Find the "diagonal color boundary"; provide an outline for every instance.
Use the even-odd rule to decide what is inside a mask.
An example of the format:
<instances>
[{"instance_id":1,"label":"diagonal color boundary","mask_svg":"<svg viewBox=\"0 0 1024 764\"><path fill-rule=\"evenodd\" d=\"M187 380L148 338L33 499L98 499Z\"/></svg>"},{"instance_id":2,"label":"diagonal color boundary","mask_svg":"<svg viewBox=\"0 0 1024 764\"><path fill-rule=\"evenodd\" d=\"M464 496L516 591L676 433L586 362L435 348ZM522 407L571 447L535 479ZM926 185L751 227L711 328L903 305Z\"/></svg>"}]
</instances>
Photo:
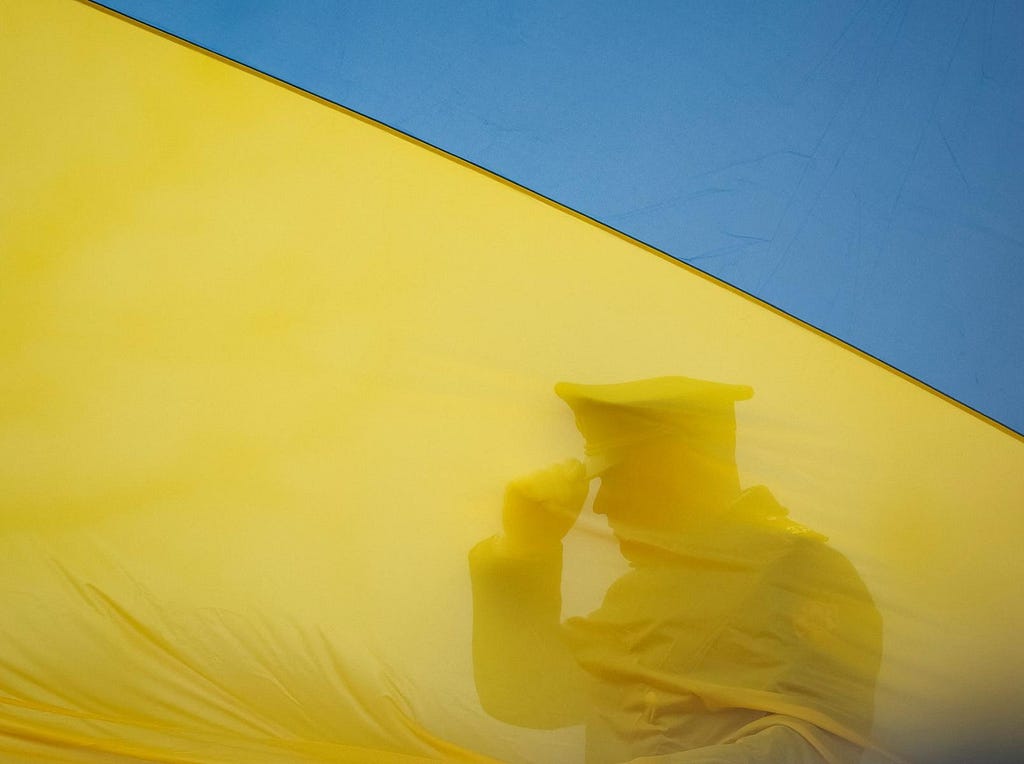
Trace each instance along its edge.
<instances>
[{"instance_id":1,"label":"diagonal color boundary","mask_svg":"<svg viewBox=\"0 0 1024 764\"><path fill-rule=\"evenodd\" d=\"M74 0L80 3L182 46L212 58L380 129L498 181L636 246L714 284L746 299L840 346L866 360L881 367L1024 443L1024 434L928 384L922 380L851 344L738 287L728 283L641 240L484 167L385 123L244 63L153 26L95 0Z\"/></svg>"}]
</instances>

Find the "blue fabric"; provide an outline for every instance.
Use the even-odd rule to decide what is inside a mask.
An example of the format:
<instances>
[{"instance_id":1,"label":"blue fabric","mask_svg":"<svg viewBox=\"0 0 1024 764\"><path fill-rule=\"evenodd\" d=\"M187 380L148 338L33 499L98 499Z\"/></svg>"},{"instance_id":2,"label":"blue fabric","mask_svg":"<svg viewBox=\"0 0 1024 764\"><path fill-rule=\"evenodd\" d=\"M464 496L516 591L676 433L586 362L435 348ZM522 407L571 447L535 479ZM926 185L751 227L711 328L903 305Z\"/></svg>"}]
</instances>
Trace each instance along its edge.
<instances>
[{"instance_id":1,"label":"blue fabric","mask_svg":"<svg viewBox=\"0 0 1024 764\"><path fill-rule=\"evenodd\" d=\"M107 0L111 7L373 117L538 191L713 274L901 369L1019 431L1024 431L1024 307L1024 3L997 0L723 3L330 2L326 0Z\"/></svg>"}]
</instances>

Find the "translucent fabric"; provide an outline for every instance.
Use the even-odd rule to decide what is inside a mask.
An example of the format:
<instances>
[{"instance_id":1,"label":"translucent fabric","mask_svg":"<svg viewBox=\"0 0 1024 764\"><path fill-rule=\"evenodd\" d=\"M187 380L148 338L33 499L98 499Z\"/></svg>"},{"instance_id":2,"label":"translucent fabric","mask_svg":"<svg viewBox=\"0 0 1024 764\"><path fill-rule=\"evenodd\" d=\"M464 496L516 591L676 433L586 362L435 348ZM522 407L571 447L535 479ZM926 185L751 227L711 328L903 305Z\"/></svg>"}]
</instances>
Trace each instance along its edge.
<instances>
[{"instance_id":1,"label":"translucent fabric","mask_svg":"<svg viewBox=\"0 0 1024 764\"><path fill-rule=\"evenodd\" d=\"M402 135L81 2L0 0L0 370L0 757L5 761L309 761L618 762L986 760L1021 746L1020 596L1024 452L1021 439L810 328L624 237Z\"/></svg>"}]
</instances>

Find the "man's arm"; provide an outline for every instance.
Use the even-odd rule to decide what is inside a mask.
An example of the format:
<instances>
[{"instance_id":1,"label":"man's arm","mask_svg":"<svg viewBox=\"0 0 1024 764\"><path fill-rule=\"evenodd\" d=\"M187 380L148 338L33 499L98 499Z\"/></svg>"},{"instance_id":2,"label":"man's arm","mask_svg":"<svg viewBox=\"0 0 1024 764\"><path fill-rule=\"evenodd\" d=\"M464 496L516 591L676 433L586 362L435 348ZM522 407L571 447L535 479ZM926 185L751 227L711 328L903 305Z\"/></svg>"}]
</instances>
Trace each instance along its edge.
<instances>
[{"instance_id":1,"label":"man's arm","mask_svg":"<svg viewBox=\"0 0 1024 764\"><path fill-rule=\"evenodd\" d=\"M474 605L474 671L480 702L486 711L504 722L532 728L554 728L582 722L584 706L583 674L563 638L561 622L561 594L562 538L574 523L586 496L587 485L582 466L573 459L511 483L506 492L503 520L504 534L482 541L469 553Z\"/></svg>"},{"instance_id":2,"label":"man's arm","mask_svg":"<svg viewBox=\"0 0 1024 764\"><path fill-rule=\"evenodd\" d=\"M818 729L814 729L809 739L795 730L801 726L800 720L788 720L792 723L773 724L741 737L733 742L699 748L688 751L633 759L627 764L759 764L765 762L776 762L780 764L858 764L864 751L854 744Z\"/></svg>"}]
</instances>

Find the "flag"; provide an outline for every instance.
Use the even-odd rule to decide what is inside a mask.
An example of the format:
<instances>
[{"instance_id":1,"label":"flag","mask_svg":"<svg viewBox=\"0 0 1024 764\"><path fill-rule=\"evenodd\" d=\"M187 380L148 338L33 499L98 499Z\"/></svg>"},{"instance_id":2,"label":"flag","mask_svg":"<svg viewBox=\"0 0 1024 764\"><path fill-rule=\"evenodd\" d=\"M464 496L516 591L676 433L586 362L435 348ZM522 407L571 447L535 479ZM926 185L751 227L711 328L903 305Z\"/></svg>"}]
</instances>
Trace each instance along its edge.
<instances>
[{"instance_id":1,"label":"flag","mask_svg":"<svg viewBox=\"0 0 1024 764\"><path fill-rule=\"evenodd\" d=\"M855 350L649 247L384 126L84 2L3 3L0 239L2 336L0 498L0 747L6 761L620 761L693 749L782 750L823 757L927 760L1019 746L1018 538L1024 482L1022 439Z\"/></svg>"}]
</instances>

